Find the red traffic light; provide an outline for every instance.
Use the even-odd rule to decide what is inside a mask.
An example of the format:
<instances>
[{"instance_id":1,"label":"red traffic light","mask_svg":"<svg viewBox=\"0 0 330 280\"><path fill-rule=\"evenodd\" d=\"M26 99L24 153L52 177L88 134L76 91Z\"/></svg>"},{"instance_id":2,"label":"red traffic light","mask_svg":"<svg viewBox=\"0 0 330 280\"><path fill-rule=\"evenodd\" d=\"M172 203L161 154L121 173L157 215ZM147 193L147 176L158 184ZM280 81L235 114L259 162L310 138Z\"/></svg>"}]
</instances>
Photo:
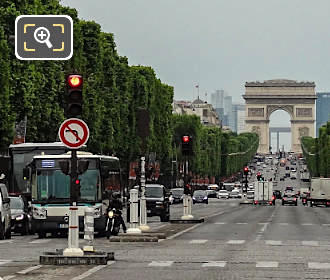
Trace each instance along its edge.
<instances>
[{"instance_id":1,"label":"red traffic light","mask_svg":"<svg viewBox=\"0 0 330 280\"><path fill-rule=\"evenodd\" d=\"M257 176L261 176L261 173L259 172L258 171Z\"/></svg>"},{"instance_id":2,"label":"red traffic light","mask_svg":"<svg viewBox=\"0 0 330 280\"><path fill-rule=\"evenodd\" d=\"M188 143L190 139L190 137L188 136L182 136L182 140L184 143Z\"/></svg>"},{"instance_id":3,"label":"red traffic light","mask_svg":"<svg viewBox=\"0 0 330 280\"><path fill-rule=\"evenodd\" d=\"M81 75L69 75L67 79L67 81L70 87L75 88L81 86L81 85L83 81L83 79Z\"/></svg>"},{"instance_id":4,"label":"red traffic light","mask_svg":"<svg viewBox=\"0 0 330 280\"><path fill-rule=\"evenodd\" d=\"M248 172L248 170L249 172L248 167L244 167L244 172Z\"/></svg>"},{"instance_id":5,"label":"red traffic light","mask_svg":"<svg viewBox=\"0 0 330 280\"><path fill-rule=\"evenodd\" d=\"M80 184L80 180L78 179L76 179L75 182L76 185L79 185Z\"/></svg>"}]
</instances>

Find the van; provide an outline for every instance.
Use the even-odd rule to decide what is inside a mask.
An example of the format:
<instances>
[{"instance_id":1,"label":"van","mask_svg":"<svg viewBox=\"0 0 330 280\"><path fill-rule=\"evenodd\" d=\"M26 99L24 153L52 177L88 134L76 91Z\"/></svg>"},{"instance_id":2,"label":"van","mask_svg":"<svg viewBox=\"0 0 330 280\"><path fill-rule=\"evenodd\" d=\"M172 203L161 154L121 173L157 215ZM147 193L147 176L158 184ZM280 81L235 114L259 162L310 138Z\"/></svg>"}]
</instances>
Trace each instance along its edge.
<instances>
[{"instance_id":1,"label":"van","mask_svg":"<svg viewBox=\"0 0 330 280\"><path fill-rule=\"evenodd\" d=\"M11 219L10 202L10 198L9 198L7 189L5 184L0 184L0 240L2 240L6 238L9 239L11 238Z\"/></svg>"}]
</instances>

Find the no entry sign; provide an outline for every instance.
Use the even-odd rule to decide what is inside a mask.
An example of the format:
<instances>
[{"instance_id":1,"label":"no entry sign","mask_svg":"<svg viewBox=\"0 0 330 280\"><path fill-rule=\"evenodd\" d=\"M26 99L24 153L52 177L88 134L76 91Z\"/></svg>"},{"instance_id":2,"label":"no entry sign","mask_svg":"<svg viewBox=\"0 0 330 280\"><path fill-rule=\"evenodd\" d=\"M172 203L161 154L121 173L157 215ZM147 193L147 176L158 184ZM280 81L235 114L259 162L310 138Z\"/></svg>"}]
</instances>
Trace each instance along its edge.
<instances>
[{"instance_id":1,"label":"no entry sign","mask_svg":"<svg viewBox=\"0 0 330 280\"><path fill-rule=\"evenodd\" d=\"M83 120L75 118L71 118L66 120L61 124L59 131L59 137L62 143L68 147L73 149L77 149L83 146L88 141L89 135L89 129L87 125Z\"/></svg>"}]
</instances>

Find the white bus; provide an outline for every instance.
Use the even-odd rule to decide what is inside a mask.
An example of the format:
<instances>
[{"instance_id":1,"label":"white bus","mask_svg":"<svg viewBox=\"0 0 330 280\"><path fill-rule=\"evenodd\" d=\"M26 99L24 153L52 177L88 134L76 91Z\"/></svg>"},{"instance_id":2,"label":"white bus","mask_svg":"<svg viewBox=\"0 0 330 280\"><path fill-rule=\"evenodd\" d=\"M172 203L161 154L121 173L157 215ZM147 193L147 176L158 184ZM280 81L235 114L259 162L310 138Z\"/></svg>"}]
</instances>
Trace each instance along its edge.
<instances>
[{"instance_id":1,"label":"white bus","mask_svg":"<svg viewBox=\"0 0 330 280\"><path fill-rule=\"evenodd\" d=\"M44 238L48 232L54 235L67 232L69 216L70 196L70 175L67 175L62 171L61 166L64 161L70 161L71 153L59 155L46 155L34 156L33 161L28 167L31 175L29 179L32 191L32 228L39 236L39 238ZM79 224L80 231L83 230L84 211L86 207L94 207L94 228L96 232L104 234L106 226L106 210L109 204L109 192L122 192L121 185L119 159L115 157L100 155L94 155L90 153L82 152L78 152L78 161L88 161L88 167L86 171L78 176L80 183L80 191L77 206L78 206Z\"/></svg>"}]
</instances>

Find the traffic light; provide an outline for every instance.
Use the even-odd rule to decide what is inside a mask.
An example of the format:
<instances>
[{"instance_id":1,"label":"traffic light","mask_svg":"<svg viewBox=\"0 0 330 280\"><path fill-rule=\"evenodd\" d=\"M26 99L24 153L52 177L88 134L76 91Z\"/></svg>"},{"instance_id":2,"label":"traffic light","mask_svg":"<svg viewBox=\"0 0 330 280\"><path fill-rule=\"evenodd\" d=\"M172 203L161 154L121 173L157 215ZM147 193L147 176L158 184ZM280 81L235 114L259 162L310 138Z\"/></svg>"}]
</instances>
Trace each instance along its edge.
<instances>
[{"instance_id":1,"label":"traffic light","mask_svg":"<svg viewBox=\"0 0 330 280\"><path fill-rule=\"evenodd\" d=\"M249 171L248 167L244 167L244 175L246 175L247 176Z\"/></svg>"},{"instance_id":2,"label":"traffic light","mask_svg":"<svg viewBox=\"0 0 330 280\"><path fill-rule=\"evenodd\" d=\"M182 155L187 156L192 155L193 151L192 146L192 137L187 135L183 135L181 139L181 143Z\"/></svg>"},{"instance_id":3,"label":"traffic light","mask_svg":"<svg viewBox=\"0 0 330 280\"><path fill-rule=\"evenodd\" d=\"M79 117L82 115L83 97L83 79L82 75L78 74L69 74L66 78L67 94L65 115L70 118L73 117Z\"/></svg>"},{"instance_id":4,"label":"traffic light","mask_svg":"<svg viewBox=\"0 0 330 280\"><path fill-rule=\"evenodd\" d=\"M73 197L72 195L73 201L78 201L78 199L79 199L81 195L80 190L81 189L80 180L81 179L78 178L74 179L73 190Z\"/></svg>"},{"instance_id":5,"label":"traffic light","mask_svg":"<svg viewBox=\"0 0 330 280\"><path fill-rule=\"evenodd\" d=\"M258 172L257 175L257 180L260 181L262 180L262 177L260 172Z\"/></svg>"}]
</instances>

